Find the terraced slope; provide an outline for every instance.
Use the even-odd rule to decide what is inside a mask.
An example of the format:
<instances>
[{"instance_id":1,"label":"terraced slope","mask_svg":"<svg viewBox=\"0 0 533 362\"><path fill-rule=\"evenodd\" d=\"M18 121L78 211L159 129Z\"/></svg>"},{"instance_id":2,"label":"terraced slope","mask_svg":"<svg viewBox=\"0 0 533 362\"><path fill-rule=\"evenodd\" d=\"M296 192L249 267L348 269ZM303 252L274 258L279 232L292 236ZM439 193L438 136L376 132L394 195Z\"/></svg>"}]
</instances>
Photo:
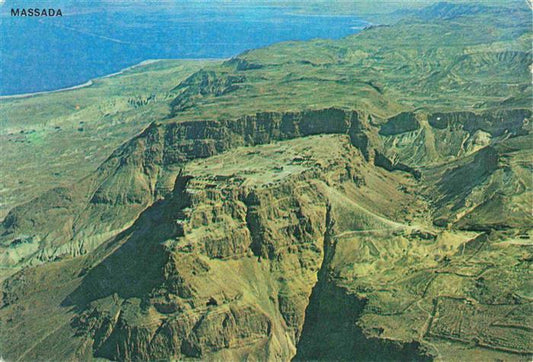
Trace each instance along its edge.
<instances>
[{"instance_id":1,"label":"terraced slope","mask_svg":"<svg viewBox=\"0 0 533 362\"><path fill-rule=\"evenodd\" d=\"M5 358L17 360L53 359L166 360L178 359L339 360L528 360L533 353L531 322L531 204L531 50L531 18L529 9L440 4L411 14L396 25L374 27L342 40L280 44L242 54L221 64L209 65L176 84L167 103L171 112L117 149L97 170L71 185L50 190L29 203L12 208L1 225L0 238L4 276L0 309L0 350Z\"/></svg>"}]
</instances>

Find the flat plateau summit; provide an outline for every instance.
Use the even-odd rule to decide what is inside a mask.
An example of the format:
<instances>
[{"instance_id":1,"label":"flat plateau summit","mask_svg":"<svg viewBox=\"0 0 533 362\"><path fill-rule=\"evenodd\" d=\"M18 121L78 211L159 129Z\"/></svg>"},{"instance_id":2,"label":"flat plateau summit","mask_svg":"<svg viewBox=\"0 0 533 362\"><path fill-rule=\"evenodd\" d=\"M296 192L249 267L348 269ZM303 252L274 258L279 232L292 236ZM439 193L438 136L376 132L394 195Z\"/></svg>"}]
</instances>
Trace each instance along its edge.
<instances>
[{"instance_id":1,"label":"flat plateau summit","mask_svg":"<svg viewBox=\"0 0 533 362\"><path fill-rule=\"evenodd\" d=\"M288 42L246 52L226 61L183 62L167 61L151 63L82 89L21 99L2 100L1 142L16 155L5 158L7 206L0 227L0 351L6 360L308 360L443 361L482 360L527 361L533 354L532 236L531 9L518 2L513 7L443 3L408 12L393 25L373 26L344 39ZM63 163L52 153L62 144ZM34 111L33 124L22 121ZM20 172L29 176L20 182Z\"/></svg>"}]
</instances>

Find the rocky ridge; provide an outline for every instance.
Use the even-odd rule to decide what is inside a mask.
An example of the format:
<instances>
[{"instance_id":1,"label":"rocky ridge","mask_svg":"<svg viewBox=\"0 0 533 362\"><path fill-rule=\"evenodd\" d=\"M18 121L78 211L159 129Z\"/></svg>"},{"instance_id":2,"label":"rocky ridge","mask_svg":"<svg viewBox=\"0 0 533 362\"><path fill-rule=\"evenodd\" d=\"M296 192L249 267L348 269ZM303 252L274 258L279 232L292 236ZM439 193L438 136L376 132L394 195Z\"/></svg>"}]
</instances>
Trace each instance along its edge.
<instances>
[{"instance_id":1,"label":"rocky ridge","mask_svg":"<svg viewBox=\"0 0 533 362\"><path fill-rule=\"evenodd\" d=\"M460 76L453 66L441 66L443 74L432 74L410 90L410 105L396 91L403 80L388 74L373 81L333 78L344 71L353 54L372 64L368 74L383 59L384 69L412 54L405 50L369 59L368 41L395 31L394 27L376 27L334 44L335 52L348 42L362 41L331 57L332 47L318 42L298 45L293 51L277 45L274 57L260 59L265 50L245 53L222 65L198 71L176 87L170 118L153 123L114 152L96 171L70 187L55 188L30 203L13 208L1 224L2 267L12 271L2 282L0 343L7 359L107 359L111 360L196 359L324 360L337 359L413 360L487 358L523 360L532 354L530 320L531 206L531 111L525 106L521 81L500 83L497 76L489 83L479 82L484 73L464 67L465 62L496 64L502 69L511 63L523 72L531 55L462 56L459 63L466 74ZM312 87L310 83L330 86L334 93L352 85L359 100L351 103L352 94L323 108L305 96ZM488 42L522 41L520 23L509 30L498 22ZM453 32L471 25L457 21L458 13L446 6L432 31L441 31L453 16ZM420 63L408 63L418 71L434 69L445 53L428 51ZM447 100L432 103L418 97L439 84ZM269 101L286 91L294 97L284 106ZM473 80L463 100L461 81L471 76ZM263 100L278 111L257 110ZM285 58L286 52L302 51L302 56ZM265 77L275 67L281 79ZM466 50L451 47L452 58ZM430 26L423 22L414 24L411 30ZM406 31L406 25L400 23L396 31ZM479 44L466 38L467 46Z\"/></svg>"}]
</instances>

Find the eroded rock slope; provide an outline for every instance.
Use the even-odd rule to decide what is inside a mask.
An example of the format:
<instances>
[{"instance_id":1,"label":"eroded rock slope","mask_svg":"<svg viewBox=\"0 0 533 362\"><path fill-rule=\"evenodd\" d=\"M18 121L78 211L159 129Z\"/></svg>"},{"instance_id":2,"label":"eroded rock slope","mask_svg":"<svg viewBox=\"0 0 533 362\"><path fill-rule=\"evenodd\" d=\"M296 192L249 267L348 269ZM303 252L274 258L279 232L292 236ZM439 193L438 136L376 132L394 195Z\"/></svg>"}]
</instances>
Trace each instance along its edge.
<instances>
[{"instance_id":1,"label":"eroded rock slope","mask_svg":"<svg viewBox=\"0 0 533 362\"><path fill-rule=\"evenodd\" d=\"M4 358L16 360L50 359L169 360L177 359L278 360L461 360L478 359L527 360L533 352L531 324L531 187L530 41L529 11L487 7L442 5L429 8L393 26L375 26L345 40L282 44L242 54L220 65L208 66L175 86L168 118L150 124L145 130L115 151L97 170L71 186L53 189L31 202L12 209L0 226L0 245L3 275L0 311L0 349ZM496 15L513 17L508 23Z\"/></svg>"}]
</instances>

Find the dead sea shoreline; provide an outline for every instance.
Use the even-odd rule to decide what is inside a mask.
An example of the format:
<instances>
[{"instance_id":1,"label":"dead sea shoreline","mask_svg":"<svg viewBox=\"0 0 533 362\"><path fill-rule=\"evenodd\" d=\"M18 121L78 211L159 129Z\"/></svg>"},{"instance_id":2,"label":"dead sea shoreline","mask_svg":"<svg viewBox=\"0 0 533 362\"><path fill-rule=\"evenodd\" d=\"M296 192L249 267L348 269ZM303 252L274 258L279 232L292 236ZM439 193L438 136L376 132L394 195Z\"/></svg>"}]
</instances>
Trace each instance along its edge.
<instances>
[{"instance_id":1,"label":"dead sea shoreline","mask_svg":"<svg viewBox=\"0 0 533 362\"><path fill-rule=\"evenodd\" d=\"M123 74L128 71L144 66L155 63L163 61L171 60L182 61L200 61L211 60L215 61L220 59L211 58L207 59L203 58L192 58L190 59L149 59L125 68L113 73L105 75L100 77L94 78L84 83L65 88L56 89L56 90L43 91L28 93L9 95L0 96L0 101L5 100L22 99L37 96L56 93L65 92L88 87L92 86L96 81L116 76Z\"/></svg>"}]
</instances>

